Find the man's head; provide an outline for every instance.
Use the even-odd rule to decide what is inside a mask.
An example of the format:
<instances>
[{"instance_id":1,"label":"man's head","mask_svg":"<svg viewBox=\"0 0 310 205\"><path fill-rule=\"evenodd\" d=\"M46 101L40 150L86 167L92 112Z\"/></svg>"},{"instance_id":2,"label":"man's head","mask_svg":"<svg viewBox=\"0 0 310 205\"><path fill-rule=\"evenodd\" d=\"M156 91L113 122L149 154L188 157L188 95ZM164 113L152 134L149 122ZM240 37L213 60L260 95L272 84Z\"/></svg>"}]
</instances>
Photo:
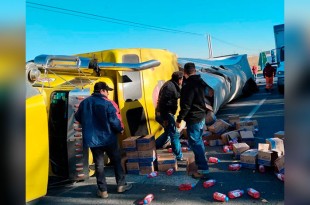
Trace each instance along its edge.
<instances>
[{"instance_id":1,"label":"man's head","mask_svg":"<svg viewBox=\"0 0 310 205\"><path fill-rule=\"evenodd\" d=\"M172 80L176 82L178 82L181 78L182 80L184 75L182 71L175 71L172 75Z\"/></svg>"},{"instance_id":2,"label":"man's head","mask_svg":"<svg viewBox=\"0 0 310 205\"><path fill-rule=\"evenodd\" d=\"M94 93L101 93L101 91L112 91L113 89L108 86L105 82L97 82L94 86Z\"/></svg>"},{"instance_id":3,"label":"man's head","mask_svg":"<svg viewBox=\"0 0 310 205\"><path fill-rule=\"evenodd\" d=\"M188 76L195 74L196 72L195 64L190 62L189 62L185 64L184 67L184 74Z\"/></svg>"}]
</instances>

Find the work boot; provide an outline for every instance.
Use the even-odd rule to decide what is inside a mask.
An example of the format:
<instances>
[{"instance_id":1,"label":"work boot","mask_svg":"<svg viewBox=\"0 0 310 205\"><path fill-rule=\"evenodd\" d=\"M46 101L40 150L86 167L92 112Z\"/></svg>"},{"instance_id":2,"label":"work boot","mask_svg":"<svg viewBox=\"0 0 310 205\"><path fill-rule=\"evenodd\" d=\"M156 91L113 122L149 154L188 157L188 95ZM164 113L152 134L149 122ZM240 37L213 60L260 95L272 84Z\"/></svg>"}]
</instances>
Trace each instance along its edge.
<instances>
[{"instance_id":1,"label":"work boot","mask_svg":"<svg viewBox=\"0 0 310 205\"><path fill-rule=\"evenodd\" d=\"M193 173L192 176L194 179L201 179L206 180L210 179L210 178L209 174L203 174L196 172L197 173Z\"/></svg>"},{"instance_id":2,"label":"work boot","mask_svg":"<svg viewBox=\"0 0 310 205\"><path fill-rule=\"evenodd\" d=\"M125 185L121 185L117 187L117 192L120 193L124 192L131 189L132 188L132 184L125 183Z\"/></svg>"},{"instance_id":3,"label":"work boot","mask_svg":"<svg viewBox=\"0 0 310 205\"><path fill-rule=\"evenodd\" d=\"M108 198L108 194L107 191L103 191L103 192L99 190L98 189L97 194L98 196L105 199Z\"/></svg>"}]
</instances>

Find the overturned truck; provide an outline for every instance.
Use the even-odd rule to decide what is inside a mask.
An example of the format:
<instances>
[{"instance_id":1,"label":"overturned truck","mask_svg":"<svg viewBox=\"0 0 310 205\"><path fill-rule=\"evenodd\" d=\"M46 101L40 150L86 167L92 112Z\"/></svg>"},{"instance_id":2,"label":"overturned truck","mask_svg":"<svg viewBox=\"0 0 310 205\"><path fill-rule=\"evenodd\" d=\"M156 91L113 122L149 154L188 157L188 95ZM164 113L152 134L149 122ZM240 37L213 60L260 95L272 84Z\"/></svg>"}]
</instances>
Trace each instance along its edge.
<instances>
[{"instance_id":1,"label":"overturned truck","mask_svg":"<svg viewBox=\"0 0 310 205\"><path fill-rule=\"evenodd\" d=\"M202 77L215 93L214 97L211 101L215 112L223 105L242 94L242 90L247 81L252 77L250 68L245 55L236 56L209 61L194 59L177 59L175 54L163 49L156 49L139 48L135 49L116 49L78 54L70 56L40 55L26 64L26 188L26 203L46 195L49 177L54 176L59 177L65 180L77 181L85 179L94 173L92 157L90 151L83 148L82 133L82 128L74 119L74 113L82 100L91 94L95 83L102 80L115 90L109 95L109 99L114 100L119 106L125 129L124 134L119 136L119 141L131 136L138 136L152 134L157 138L163 131L161 127L155 120L155 109L160 88L166 81L170 79L173 72L178 70L187 61L195 62Z\"/></svg>"}]
</instances>

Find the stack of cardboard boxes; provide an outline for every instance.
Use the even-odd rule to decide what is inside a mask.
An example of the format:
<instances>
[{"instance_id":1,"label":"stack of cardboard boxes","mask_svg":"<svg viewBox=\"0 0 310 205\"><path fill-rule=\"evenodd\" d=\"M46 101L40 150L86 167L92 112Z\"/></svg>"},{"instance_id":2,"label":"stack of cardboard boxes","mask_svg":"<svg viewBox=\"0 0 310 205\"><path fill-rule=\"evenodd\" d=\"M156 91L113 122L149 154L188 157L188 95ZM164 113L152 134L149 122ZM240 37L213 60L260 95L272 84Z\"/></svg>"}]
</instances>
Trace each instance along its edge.
<instances>
[{"instance_id":1,"label":"stack of cardboard boxes","mask_svg":"<svg viewBox=\"0 0 310 205\"><path fill-rule=\"evenodd\" d=\"M154 162L156 159L155 136L151 135L147 135L145 136L134 136L127 138L126 139L122 141L122 146L126 153L127 160L126 165L126 167L127 173L132 174L148 174L155 170L154 167Z\"/></svg>"}]
</instances>

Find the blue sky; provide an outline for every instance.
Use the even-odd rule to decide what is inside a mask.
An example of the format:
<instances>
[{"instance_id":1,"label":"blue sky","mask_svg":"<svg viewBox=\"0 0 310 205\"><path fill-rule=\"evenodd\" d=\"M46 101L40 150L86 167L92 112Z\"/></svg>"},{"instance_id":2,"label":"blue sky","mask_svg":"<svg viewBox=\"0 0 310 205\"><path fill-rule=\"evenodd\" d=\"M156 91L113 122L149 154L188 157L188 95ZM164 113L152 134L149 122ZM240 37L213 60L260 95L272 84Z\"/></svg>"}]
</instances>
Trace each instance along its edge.
<instances>
[{"instance_id":1,"label":"blue sky","mask_svg":"<svg viewBox=\"0 0 310 205\"><path fill-rule=\"evenodd\" d=\"M206 35L210 34L212 38L213 56L225 55L234 53L256 55L261 51L269 50L275 47L274 43L273 26L284 23L284 0L259 0L255 1L243 0L161 0L151 1L133 0L105 1L91 0L85 1L77 0L73 1L53 0L26 0L26 60L30 60L41 54L66 55L117 48L136 48L141 47L166 49L177 54L179 57L208 58L208 43ZM69 12L67 9L85 13ZM158 31L163 27L166 31ZM51 7L61 8L56 9Z\"/></svg>"}]
</instances>

